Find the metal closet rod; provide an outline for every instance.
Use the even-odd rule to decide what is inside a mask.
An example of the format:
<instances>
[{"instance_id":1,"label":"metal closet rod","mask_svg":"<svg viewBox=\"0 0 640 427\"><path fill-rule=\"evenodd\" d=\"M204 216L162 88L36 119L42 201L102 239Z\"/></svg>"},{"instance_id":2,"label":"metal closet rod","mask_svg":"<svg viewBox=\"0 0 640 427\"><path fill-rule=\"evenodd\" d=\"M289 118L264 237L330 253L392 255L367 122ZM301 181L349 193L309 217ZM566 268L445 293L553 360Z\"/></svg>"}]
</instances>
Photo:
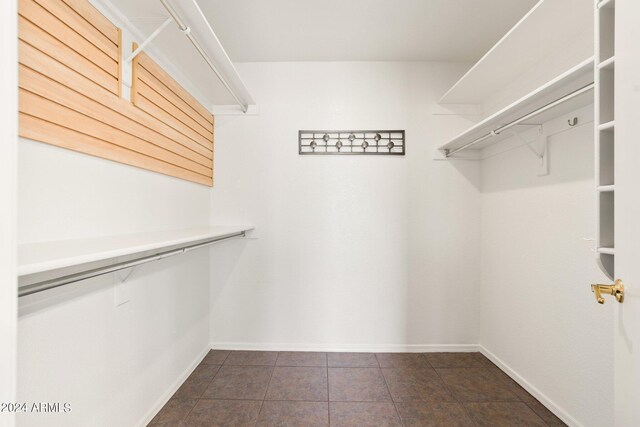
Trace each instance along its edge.
<instances>
[{"instance_id":1,"label":"metal closet rod","mask_svg":"<svg viewBox=\"0 0 640 427\"><path fill-rule=\"evenodd\" d=\"M453 150L445 150L445 157L450 157L457 152L461 151L500 133L529 119L573 98L594 88L594 83L590 83L570 93L535 110L508 123L497 128L492 131L466 144Z\"/></svg>"},{"instance_id":2,"label":"metal closet rod","mask_svg":"<svg viewBox=\"0 0 640 427\"><path fill-rule=\"evenodd\" d=\"M176 23L181 31L185 34L205 61L213 71L236 101L245 114L248 110L248 104L242 102L235 92L230 86L203 49L199 43L191 33L190 27L186 25L182 19L175 10L168 2L167 0L160 0L161 3Z\"/></svg>"},{"instance_id":3,"label":"metal closet rod","mask_svg":"<svg viewBox=\"0 0 640 427\"><path fill-rule=\"evenodd\" d=\"M244 237L247 233L244 231L234 234L209 240L204 242L180 248L130 260L69 275L42 281L27 285L18 288L18 296L21 297L33 294L102 275L148 263L191 251L197 249L208 246L221 241L231 239L237 237Z\"/></svg>"}]
</instances>

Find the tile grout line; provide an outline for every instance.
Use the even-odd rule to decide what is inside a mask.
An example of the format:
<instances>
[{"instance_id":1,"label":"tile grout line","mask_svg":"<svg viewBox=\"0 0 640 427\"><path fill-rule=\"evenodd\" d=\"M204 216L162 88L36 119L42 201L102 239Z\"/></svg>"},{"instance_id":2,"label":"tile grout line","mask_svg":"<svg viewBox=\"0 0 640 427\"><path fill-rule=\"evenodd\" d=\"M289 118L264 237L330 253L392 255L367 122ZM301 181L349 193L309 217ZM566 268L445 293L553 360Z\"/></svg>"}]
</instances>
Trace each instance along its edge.
<instances>
[{"instance_id":1,"label":"tile grout line","mask_svg":"<svg viewBox=\"0 0 640 427\"><path fill-rule=\"evenodd\" d=\"M512 392L518 399L518 401L524 403L534 414L540 418L545 425L550 426L550 424L540 416L536 410L528 403L521 398L518 394ZM503 380L499 375L491 372L493 370L487 368L494 377L498 378L499 382L506 386L507 380ZM491 367L498 370L505 375L508 375L501 369L496 365L489 361L493 366ZM523 389L526 393L530 395L527 391ZM516 386L520 386L517 384L516 382ZM531 397L535 399L532 395Z\"/></svg>"},{"instance_id":2,"label":"tile grout line","mask_svg":"<svg viewBox=\"0 0 640 427\"><path fill-rule=\"evenodd\" d=\"M277 352L276 358L272 367L272 370L271 375L261 402L254 426L257 426L258 423L260 418L261 412L263 408L270 385L277 365L277 361L279 357L281 352Z\"/></svg>"},{"instance_id":3,"label":"tile grout line","mask_svg":"<svg viewBox=\"0 0 640 427\"><path fill-rule=\"evenodd\" d=\"M395 411L401 426L404 426L405 424L401 416L394 398L388 385L386 378L383 373L382 368L376 354L375 353L375 357L378 364L378 369L380 370L380 374L382 377L390 397L392 403L393 403Z\"/></svg>"},{"instance_id":4,"label":"tile grout line","mask_svg":"<svg viewBox=\"0 0 640 427\"><path fill-rule=\"evenodd\" d=\"M443 385L456 402L461 406L464 412L474 425L478 426L479 425L471 415L466 407L462 401L453 393L452 393L450 389L442 378L440 374L437 369L438 368L433 368ZM432 367L434 366L429 362Z\"/></svg>"},{"instance_id":5,"label":"tile grout line","mask_svg":"<svg viewBox=\"0 0 640 427\"><path fill-rule=\"evenodd\" d=\"M328 416L327 421L327 425L330 427L331 425L330 404L331 404L330 400L329 391L329 369L328 356L328 352L325 352L326 365L327 381L327 412Z\"/></svg>"},{"instance_id":6,"label":"tile grout line","mask_svg":"<svg viewBox=\"0 0 640 427\"><path fill-rule=\"evenodd\" d=\"M509 375L492 362L487 359L491 366L486 366L486 363L483 367L489 371L494 377L498 379L499 382L505 386L507 386L507 380L503 380L500 376L492 371L495 369L499 370L503 375ZM551 426L546 420L542 418L534 408L527 402L522 399L519 395L514 392L511 392L517 397L518 401L523 403L537 416L542 420L545 425ZM527 391L523 389L528 395L535 399L535 397L531 396ZM520 386L517 384L516 382L516 386Z\"/></svg>"},{"instance_id":7,"label":"tile grout line","mask_svg":"<svg viewBox=\"0 0 640 427\"><path fill-rule=\"evenodd\" d=\"M229 351L220 365L219 364L216 372L203 390L203 391L197 399L195 404L191 408L188 412L183 418L182 421L186 421L186 420L193 410L198 404L202 398L202 397L215 378L221 370L224 363L231 353L230 351ZM203 365L203 362L212 350L211 348L207 354L203 359L196 368Z\"/></svg>"},{"instance_id":8,"label":"tile grout line","mask_svg":"<svg viewBox=\"0 0 640 427\"><path fill-rule=\"evenodd\" d=\"M451 390L447 385L441 376L437 369L444 369L442 368L436 368L428 359L425 354L425 358L431 369L433 369L442 384L454 400L462 409L469 419L474 425L478 425L478 424L471 415L465 406L463 401L460 400Z\"/></svg>"}]
</instances>

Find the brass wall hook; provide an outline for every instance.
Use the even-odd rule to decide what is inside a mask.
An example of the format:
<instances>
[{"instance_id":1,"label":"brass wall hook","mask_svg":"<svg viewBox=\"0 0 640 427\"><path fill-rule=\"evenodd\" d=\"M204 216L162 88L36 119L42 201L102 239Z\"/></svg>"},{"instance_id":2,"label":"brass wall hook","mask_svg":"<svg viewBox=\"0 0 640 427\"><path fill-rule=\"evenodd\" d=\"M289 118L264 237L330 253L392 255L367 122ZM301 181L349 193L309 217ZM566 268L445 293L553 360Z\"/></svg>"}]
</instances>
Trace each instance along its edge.
<instances>
[{"instance_id":1,"label":"brass wall hook","mask_svg":"<svg viewBox=\"0 0 640 427\"><path fill-rule=\"evenodd\" d=\"M613 295L619 303L624 303L624 286L621 279L617 279L612 285L596 284L592 284L591 287L592 292L594 292L596 299L599 304L604 304L605 300L602 294L609 295Z\"/></svg>"},{"instance_id":2,"label":"brass wall hook","mask_svg":"<svg viewBox=\"0 0 640 427\"><path fill-rule=\"evenodd\" d=\"M577 125L578 123L578 119L579 118L575 117L572 119L567 120L568 124L572 127Z\"/></svg>"}]
</instances>

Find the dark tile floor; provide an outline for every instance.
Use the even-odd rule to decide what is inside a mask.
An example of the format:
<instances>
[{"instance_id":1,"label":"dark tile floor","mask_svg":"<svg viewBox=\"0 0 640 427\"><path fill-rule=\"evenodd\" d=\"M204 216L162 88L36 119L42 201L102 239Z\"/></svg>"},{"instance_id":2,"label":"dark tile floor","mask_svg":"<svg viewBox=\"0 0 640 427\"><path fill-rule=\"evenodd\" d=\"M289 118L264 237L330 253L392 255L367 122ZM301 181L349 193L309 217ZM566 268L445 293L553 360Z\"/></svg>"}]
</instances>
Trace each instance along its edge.
<instances>
[{"instance_id":1,"label":"dark tile floor","mask_svg":"<svg viewBox=\"0 0 640 427\"><path fill-rule=\"evenodd\" d=\"M156 416L149 425L178 427L215 426L383 426L561 426L565 425L540 403L480 353L335 353L235 351L212 350Z\"/></svg>"}]
</instances>

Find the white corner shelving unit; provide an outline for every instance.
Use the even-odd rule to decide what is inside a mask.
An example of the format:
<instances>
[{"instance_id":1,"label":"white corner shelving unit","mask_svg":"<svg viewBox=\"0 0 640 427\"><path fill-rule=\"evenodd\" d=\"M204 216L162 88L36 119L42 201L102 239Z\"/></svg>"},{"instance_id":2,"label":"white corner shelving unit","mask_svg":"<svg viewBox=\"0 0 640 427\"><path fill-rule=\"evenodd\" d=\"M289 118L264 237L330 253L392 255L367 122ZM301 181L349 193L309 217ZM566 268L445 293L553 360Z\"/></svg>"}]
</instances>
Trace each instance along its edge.
<instances>
[{"instance_id":1,"label":"white corner shelving unit","mask_svg":"<svg viewBox=\"0 0 640 427\"><path fill-rule=\"evenodd\" d=\"M594 68L595 78L594 130L596 205L596 234L597 260L600 268L610 280L614 280L615 264L614 218L615 188L615 166L614 162L615 144L615 113L614 109L615 61L615 0L595 0L595 13L594 17L595 35L595 64Z\"/></svg>"}]
</instances>

